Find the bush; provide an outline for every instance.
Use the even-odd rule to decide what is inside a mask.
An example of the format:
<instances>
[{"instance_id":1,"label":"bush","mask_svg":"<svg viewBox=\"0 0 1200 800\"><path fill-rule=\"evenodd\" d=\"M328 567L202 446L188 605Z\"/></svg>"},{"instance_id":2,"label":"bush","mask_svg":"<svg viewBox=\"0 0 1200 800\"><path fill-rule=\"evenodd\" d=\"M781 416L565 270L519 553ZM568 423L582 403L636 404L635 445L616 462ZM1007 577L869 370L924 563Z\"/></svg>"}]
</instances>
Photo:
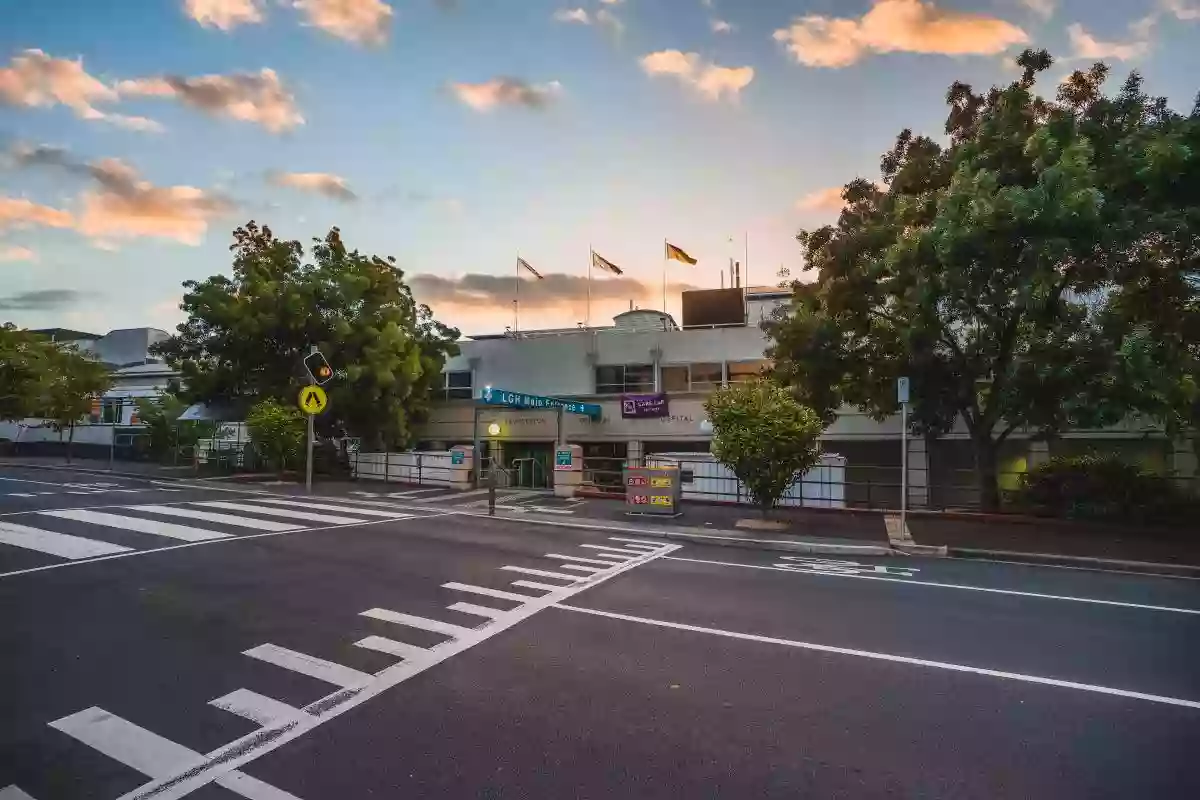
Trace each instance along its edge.
<instances>
[{"instance_id":1,"label":"bush","mask_svg":"<svg viewBox=\"0 0 1200 800\"><path fill-rule=\"evenodd\" d=\"M1073 519L1168 523L1181 521L1200 512L1200 500L1186 494L1169 479L1148 474L1136 466L1128 464L1113 456L1087 455L1078 457L1054 458L1021 476L1021 484L1013 496L1014 505L1037 514Z\"/></svg>"},{"instance_id":2,"label":"bush","mask_svg":"<svg viewBox=\"0 0 1200 800\"><path fill-rule=\"evenodd\" d=\"M273 400L267 399L256 404L247 415L246 422L255 450L265 465L275 469L302 468L306 433L306 420L295 407L281 405Z\"/></svg>"}]
</instances>

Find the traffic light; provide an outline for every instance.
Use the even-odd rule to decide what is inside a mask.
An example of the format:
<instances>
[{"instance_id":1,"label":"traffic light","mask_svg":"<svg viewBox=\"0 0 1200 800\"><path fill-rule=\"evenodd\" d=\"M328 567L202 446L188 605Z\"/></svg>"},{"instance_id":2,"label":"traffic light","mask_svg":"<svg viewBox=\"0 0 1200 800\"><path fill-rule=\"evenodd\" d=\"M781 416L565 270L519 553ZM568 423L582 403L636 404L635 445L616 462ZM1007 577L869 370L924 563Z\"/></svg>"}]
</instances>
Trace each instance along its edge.
<instances>
[{"instance_id":1,"label":"traffic light","mask_svg":"<svg viewBox=\"0 0 1200 800\"><path fill-rule=\"evenodd\" d=\"M323 385L331 380L333 376L333 371L323 354L318 351L310 354L304 358L303 362L313 381L318 385Z\"/></svg>"}]
</instances>

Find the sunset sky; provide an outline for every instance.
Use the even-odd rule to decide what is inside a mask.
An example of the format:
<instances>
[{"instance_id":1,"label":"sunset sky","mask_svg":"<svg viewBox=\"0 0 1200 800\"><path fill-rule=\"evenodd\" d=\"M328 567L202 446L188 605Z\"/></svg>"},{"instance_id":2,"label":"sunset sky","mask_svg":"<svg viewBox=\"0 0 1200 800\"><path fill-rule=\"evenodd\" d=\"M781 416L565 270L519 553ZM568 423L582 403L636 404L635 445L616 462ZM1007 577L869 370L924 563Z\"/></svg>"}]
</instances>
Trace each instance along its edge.
<instances>
[{"instance_id":1,"label":"sunset sky","mask_svg":"<svg viewBox=\"0 0 1200 800\"><path fill-rule=\"evenodd\" d=\"M780 266L802 270L795 232L836 218L838 186L858 176L877 178L879 157L903 127L941 136L946 87L957 78L982 87L1013 79L1012 58L1026 46L1045 47L1059 60L1039 89L1047 95L1068 71L1102 58L1114 66L1114 86L1135 68L1178 109L1190 109L1200 82L1200 0L274 0L0 0L0 319L32 327L67 326L102 333L112 328L177 325L180 282L229 271L229 231L252 217L288 238L309 239L336 224L351 247L397 258L418 298L467 334L498 331L512 322L512 286L517 252L550 280L523 283L522 327L553 327L583 321L589 246L626 270L627 281L596 277L593 322L629 306L660 306L664 236L701 260L695 267L671 263L671 282L715 288L731 255L741 260L748 234L750 284L774 283ZM667 310L678 314L678 293L673 290Z\"/></svg>"}]
</instances>

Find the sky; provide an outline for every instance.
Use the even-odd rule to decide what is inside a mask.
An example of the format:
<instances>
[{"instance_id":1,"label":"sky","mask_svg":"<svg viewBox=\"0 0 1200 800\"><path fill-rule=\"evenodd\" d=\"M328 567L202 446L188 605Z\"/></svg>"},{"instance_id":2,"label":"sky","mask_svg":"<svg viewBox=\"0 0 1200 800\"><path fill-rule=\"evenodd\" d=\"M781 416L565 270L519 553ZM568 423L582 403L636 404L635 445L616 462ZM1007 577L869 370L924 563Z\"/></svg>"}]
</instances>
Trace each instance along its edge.
<instances>
[{"instance_id":1,"label":"sky","mask_svg":"<svg viewBox=\"0 0 1200 800\"><path fill-rule=\"evenodd\" d=\"M1103 59L1113 67L1112 89L1135 68L1176 109L1189 110L1200 83L1200 0L281 0L0 0L0 322L91 331L178 324L182 281L230 273L230 231L251 219L305 243L337 225L350 248L396 258L418 300L469 336L513 326L518 255L547 279L521 278L520 328L569 327L588 319L587 283L592 249L625 271L621 278L593 270L590 322L599 325L630 306L661 308L664 276L669 285L667 310L678 317L682 287L720 287L730 258L745 262L744 284L777 284L781 268L804 277L796 232L837 220L840 186L858 177L877 179L879 160L902 128L941 137L947 86L959 79L981 89L1014 79L1013 58L1025 47L1047 48L1058 61L1038 87L1047 96L1068 72ZM663 261L665 239L699 260L695 266Z\"/></svg>"}]
</instances>

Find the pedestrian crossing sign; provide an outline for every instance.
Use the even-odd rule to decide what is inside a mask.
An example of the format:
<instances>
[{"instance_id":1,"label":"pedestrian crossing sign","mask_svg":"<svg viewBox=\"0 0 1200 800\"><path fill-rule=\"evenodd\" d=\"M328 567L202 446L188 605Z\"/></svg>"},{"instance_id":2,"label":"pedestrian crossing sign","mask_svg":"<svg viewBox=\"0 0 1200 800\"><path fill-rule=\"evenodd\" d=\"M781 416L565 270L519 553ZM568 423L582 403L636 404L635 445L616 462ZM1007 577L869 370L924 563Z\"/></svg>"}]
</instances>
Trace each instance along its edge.
<instances>
[{"instance_id":1,"label":"pedestrian crossing sign","mask_svg":"<svg viewBox=\"0 0 1200 800\"><path fill-rule=\"evenodd\" d=\"M314 385L310 385L303 388L300 393L298 403L301 411L306 414L311 415L319 414L325 410L328 404L328 399L326 393L321 387Z\"/></svg>"}]
</instances>

